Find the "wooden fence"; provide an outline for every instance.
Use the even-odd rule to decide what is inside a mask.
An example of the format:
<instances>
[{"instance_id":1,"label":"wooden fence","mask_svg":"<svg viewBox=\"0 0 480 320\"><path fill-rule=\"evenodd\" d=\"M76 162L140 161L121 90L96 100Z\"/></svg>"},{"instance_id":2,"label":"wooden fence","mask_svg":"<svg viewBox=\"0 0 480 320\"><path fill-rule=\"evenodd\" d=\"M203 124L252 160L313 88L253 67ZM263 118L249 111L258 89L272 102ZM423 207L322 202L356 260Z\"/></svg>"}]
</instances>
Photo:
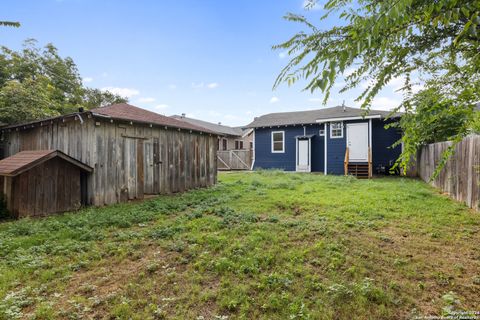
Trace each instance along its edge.
<instances>
[{"instance_id":1,"label":"wooden fence","mask_svg":"<svg viewBox=\"0 0 480 320\"><path fill-rule=\"evenodd\" d=\"M217 160L218 158L217 164L218 170L250 170L252 161L252 150L228 150L226 151L217 151Z\"/></svg>"},{"instance_id":2,"label":"wooden fence","mask_svg":"<svg viewBox=\"0 0 480 320\"><path fill-rule=\"evenodd\" d=\"M417 158L416 171L420 178L447 193L453 198L459 201L465 202L470 207L479 210L479 201L480 196L479 192L480 170L480 135L473 135L467 137L456 145L454 154L448 161L437 177L431 181L430 180L436 168L442 157L443 153L451 144L451 142L441 142L427 145L422 147L419 151Z\"/></svg>"}]
</instances>

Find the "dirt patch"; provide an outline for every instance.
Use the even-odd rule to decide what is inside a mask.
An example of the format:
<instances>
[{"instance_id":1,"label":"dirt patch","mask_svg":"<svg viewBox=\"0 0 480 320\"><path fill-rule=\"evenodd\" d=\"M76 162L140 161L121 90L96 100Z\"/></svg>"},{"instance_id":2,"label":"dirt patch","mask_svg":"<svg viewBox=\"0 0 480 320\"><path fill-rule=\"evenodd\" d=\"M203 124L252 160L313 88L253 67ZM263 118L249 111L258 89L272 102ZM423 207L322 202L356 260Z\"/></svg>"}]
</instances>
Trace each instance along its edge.
<instances>
[{"instance_id":1,"label":"dirt patch","mask_svg":"<svg viewBox=\"0 0 480 320\"><path fill-rule=\"evenodd\" d=\"M377 280L387 283L394 281L400 286L401 290L400 294L411 299L411 310L402 310L404 317L408 316L414 307L422 315L438 315L445 303L441 297L451 291L455 293L460 299L460 307L466 310L480 310L480 304L480 285L473 283L474 277L479 275L480 265L480 259L475 258L476 244L480 243L480 237L478 233L472 235L470 239L460 239L454 236L453 240L434 238L430 235L394 227L388 227L374 232L358 234L355 238L358 254L367 254L363 258L378 261L372 274ZM371 255L383 255L380 259ZM406 308L410 304L404 304Z\"/></svg>"},{"instance_id":2,"label":"dirt patch","mask_svg":"<svg viewBox=\"0 0 480 320\"><path fill-rule=\"evenodd\" d=\"M97 264L91 267L87 270L76 272L70 280L61 294L61 299L57 299L57 308L67 311L72 308L70 301L75 297L92 298L98 301L107 302L113 295L120 294L125 291L129 283L136 281L141 273L154 278L159 277L160 272L156 272L167 266L175 264L179 254L176 252L167 251L152 243L150 243L138 249L144 252L138 259L124 258L107 258L102 260ZM98 306L93 306L87 314L93 318L97 318L106 314L107 310L104 310L103 303L98 303Z\"/></svg>"}]
</instances>

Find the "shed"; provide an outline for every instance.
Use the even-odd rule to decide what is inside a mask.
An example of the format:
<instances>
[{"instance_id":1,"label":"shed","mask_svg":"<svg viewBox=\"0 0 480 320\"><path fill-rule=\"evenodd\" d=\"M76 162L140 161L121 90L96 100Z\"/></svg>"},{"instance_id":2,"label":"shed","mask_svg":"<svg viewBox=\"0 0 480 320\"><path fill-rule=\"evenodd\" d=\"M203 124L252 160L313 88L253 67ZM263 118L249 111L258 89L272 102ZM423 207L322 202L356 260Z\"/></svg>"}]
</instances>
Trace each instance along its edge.
<instances>
[{"instance_id":1,"label":"shed","mask_svg":"<svg viewBox=\"0 0 480 320\"><path fill-rule=\"evenodd\" d=\"M127 104L116 104L107 106L27 123L12 125L0 128L0 141L6 157L14 155L18 152L32 150L60 150L65 154L93 168L93 173L87 176L87 205L102 206L137 199L143 199L146 195L169 194L201 187L207 187L215 184L217 176L217 134L205 128Z\"/></svg>"},{"instance_id":2,"label":"shed","mask_svg":"<svg viewBox=\"0 0 480 320\"><path fill-rule=\"evenodd\" d=\"M1 190L7 205L7 209L14 217L39 216L79 209L81 205L85 205L87 197L86 181L87 175L93 171L91 167L57 150L38 150L36 151L23 151L0 161Z\"/></svg>"}]
</instances>

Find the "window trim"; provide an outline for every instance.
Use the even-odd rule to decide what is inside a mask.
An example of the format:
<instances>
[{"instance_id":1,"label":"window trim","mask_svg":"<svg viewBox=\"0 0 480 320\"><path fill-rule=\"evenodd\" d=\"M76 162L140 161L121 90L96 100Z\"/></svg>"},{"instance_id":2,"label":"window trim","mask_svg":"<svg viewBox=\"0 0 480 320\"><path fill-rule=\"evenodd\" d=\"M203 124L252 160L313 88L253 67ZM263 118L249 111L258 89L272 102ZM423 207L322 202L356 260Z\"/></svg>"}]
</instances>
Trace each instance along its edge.
<instances>
[{"instance_id":1,"label":"window trim","mask_svg":"<svg viewBox=\"0 0 480 320\"><path fill-rule=\"evenodd\" d=\"M344 125L343 121L334 121L336 122L331 122L329 128L330 126L330 139L340 139L344 137ZM333 129L333 124L337 124L337 123L341 124L341 135L339 136L332 136L333 130L339 130L337 129Z\"/></svg>"},{"instance_id":2,"label":"window trim","mask_svg":"<svg viewBox=\"0 0 480 320\"><path fill-rule=\"evenodd\" d=\"M285 153L285 131L272 131L271 134L271 153ZM277 150L276 152L274 149L274 134L276 134L277 133L281 133L282 135L282 150L280 151Z\"/></svg>"},{"instance_id":3,"label":"window trim","mask_svg":"<svg viewBox=\"0 0 480 320\"><path fill-rule=\"evenodd\" d=\"M321 137L325 136L325 129L319 129L319 136Z\"/></svg>"},{"instance_id":4,"label":"window trim","mask_svg":"<svg viewBox=\"0 0 480 320\"><path fill-rule=\"evenodd\" d=\"M228 140L225 138L223 138L222 141L222 151L227 151L228 149Z\"/></svg>"},{"instance_id":5,"label":"window trim","mask_svg":"<svg viewBox=\"0 0 480 320\"><path fill-rule=\"evenodd\" d=\"M243 140L239 139L235 139L234 142L235 146L235 150L244 150Z\"/></svg>"}]
</instances>

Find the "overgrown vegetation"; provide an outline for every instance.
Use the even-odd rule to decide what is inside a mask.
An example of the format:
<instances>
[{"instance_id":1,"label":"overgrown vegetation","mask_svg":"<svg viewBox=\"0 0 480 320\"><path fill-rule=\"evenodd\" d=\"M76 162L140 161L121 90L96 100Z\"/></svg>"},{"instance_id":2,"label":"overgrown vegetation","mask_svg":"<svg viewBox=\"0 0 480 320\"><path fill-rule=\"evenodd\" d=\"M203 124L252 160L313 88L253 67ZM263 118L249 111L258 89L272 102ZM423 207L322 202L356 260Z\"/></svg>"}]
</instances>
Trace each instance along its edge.
<instances>
[{"instance_id":1,"label":"overgrown vegetation","mask_svg":"<svg viewBox=\"0 0 480 320\"><path fill-rule=\"evenodd\" d=\"M405 145L398 163L406 170L420 145L447 139L458 142L466 135L479 127L479 116L475 114L475 106L480 100L480 2L476 0L439 0L435 1L415 0L329 0L321 3L317 0L306 0L307 7L322 10L323 14L319 22L309 21L302 15L288 13L285 18L290 21L300 22L305 29L299 32L287 41L274 47L286 51L292 58L277 78L276 86L283 82L292 84L301 79L307 80L306 90L323 92L326 103L338 75L346 80L341 93L366 83L366 89L356 98L367 112L373 100L390 81L398 78L404 83L399 90L405 97L395 110L407 113L400 125L405 134L399 142ZM444 155L443 165L452 152L455 144ZM329 25L334 21L333 27L324 28L326 20Z\"/></svg>"},{"instance_id":2,"label":"overgrown vegetation","mask_svg":"<svg viewBox=\"0 0 480 320\"><path fill-rule=\"evenodd\" d=\"M0 319L30 318L35 319L72 319L95 318L148 319L400 319L421 315L439 315L454 311L480 309L480 256L477 251L480 240L480 216L446 197L420 181L400 178L357 180L353 178L265 171L256 173L220 174L220 183L215 187L172 196L162 196L152 200L100 208L90 208L74 213L34 220L27 219L0 224Z\"/></svg>"},{"instance_id":3,"label":"overgrown vegetation","mask_svg":"<svg viewBox=\"0 0 480 320\"><path fill-rule=\"evenodd\" d=\"M31 39L24 42L23 50L15 51L3 46L0 51L0 123L11 124L40 119L78 111L79 106L87 109L127 101L127 99L110 92L86 87L83 83L76 65L71 57L62 58L57 49L53 44L48 44L42 48L38 47L35 40Z\"/></svg>"}]
</instances>

